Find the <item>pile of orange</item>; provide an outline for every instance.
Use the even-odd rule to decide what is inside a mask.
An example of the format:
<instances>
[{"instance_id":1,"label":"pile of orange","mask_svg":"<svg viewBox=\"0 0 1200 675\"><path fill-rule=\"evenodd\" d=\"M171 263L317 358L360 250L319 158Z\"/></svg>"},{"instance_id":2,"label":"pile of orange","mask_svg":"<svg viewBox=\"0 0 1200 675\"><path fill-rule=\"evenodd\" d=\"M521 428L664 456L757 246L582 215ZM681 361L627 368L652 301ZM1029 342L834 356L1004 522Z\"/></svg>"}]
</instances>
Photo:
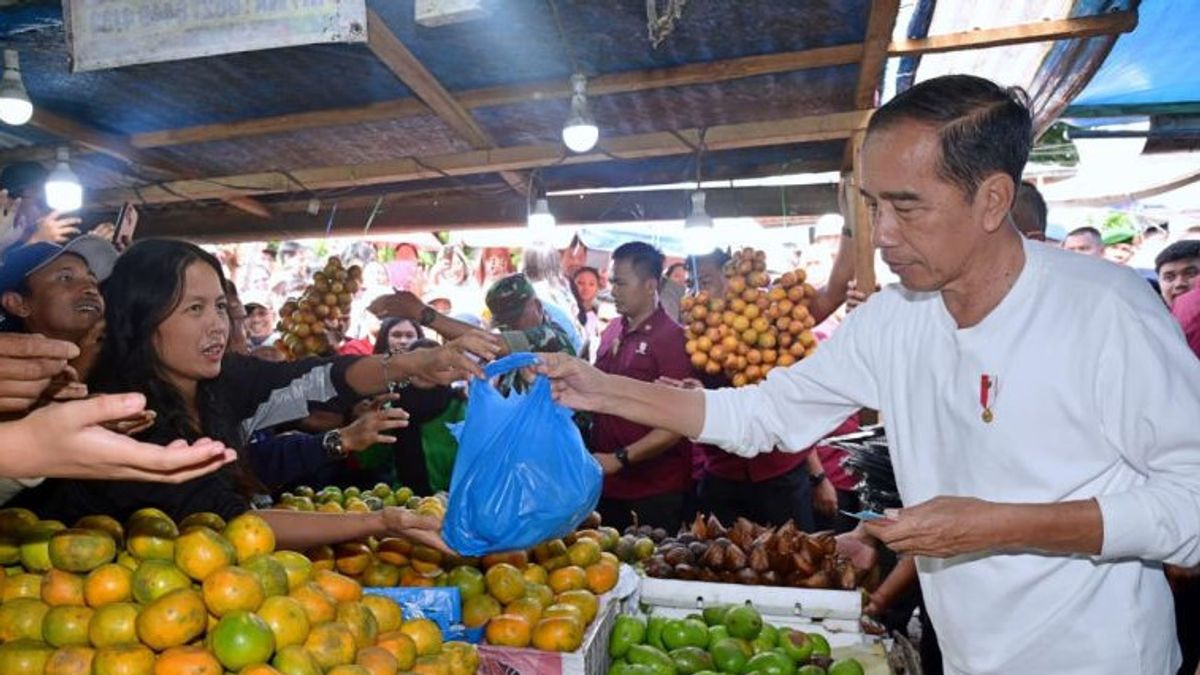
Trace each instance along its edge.
<instances>
[{"instance_id":1,"label":"pile of orange","mask_svg":"<svg viewBox=\"0 0 1200 675\"><path fill-rule=\"evenodd\" d=\"M324 321L341 318L349 313L354 296L362 282L362 268L356 265L345 269L339 257L334 256L329 258L324 269L315 273L312 284L307 287L301 297L288 299L281 309L279 327L282 336L274 345L287 357L293 359L330 353L331 349L325 335Z\"/></svg>"},{"instance_id":2,"label":"pile of orange","mask_svg":"<svg viewBox=\"0 0 1200 675\"><path fill-rule=\"evenodd\" d=\"M772 369L790 366L815 352L816 342L811 332L815 322L807 306L816 294L815 288L805 282L805 271L800 269L782 274L773 284L768 274L765 252L746 248L735 254L725 268L726 290L724 297L711 297L705 292L683 298L681 308L686 328L686 350L696 371L710 375L724 374L738 387L762 381Z\"/></svg>"},{"instance_id":3,"label":"pile of orange","mask_svg":"<svg viewBox=\"0 0 1200 675\"><path fill-rule=\"evenodd\" d=\"M55 521L40 521L30 510L0 509L0 561L9 573L0 577L0 673L7 675L155 675L262 674L393 675L399 672L467 674L475 672L479 660L472 645L443 642L437 625L425 619L405 620L400 607L388 598L364 594L360 583L292 551L275 551L275 536L262 517L246 513L226 523L215 514L194 514L177 525L157 508L138 511L124 524L104 516L83 518L70 529Z\"/></svg>"}]
</instances>

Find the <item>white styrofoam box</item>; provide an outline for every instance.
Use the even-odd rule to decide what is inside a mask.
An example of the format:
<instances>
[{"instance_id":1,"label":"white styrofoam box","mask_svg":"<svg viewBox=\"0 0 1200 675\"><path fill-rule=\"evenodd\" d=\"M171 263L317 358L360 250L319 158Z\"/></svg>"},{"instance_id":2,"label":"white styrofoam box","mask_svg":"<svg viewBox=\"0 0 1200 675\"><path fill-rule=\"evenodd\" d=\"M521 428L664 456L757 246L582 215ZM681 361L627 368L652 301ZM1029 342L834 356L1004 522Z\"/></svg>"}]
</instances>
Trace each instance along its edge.
<instances>
[{"instance_id":1,"label":"white styrofoam box","mask_svg":"<svg viewBox=\"0 0 1200 675\"><path fill-rule=\"evenodd\" d=\"M478 19L489 15L490 11L485 0L415 0L414 7L414 21L418 24L426 27L433 28Z\"/></svg>"},{"instance_id":2,"label":"white styrofoam box","mask_svg":"<svg viewBox=\"0 0 1200 675\"><path fill-rule=\"evenodd\" d=\"M795 617L807 619L840 619L858 621L862 614L862 601L859 591L826 590L744 585L646 578L642 582L641 603L662 607L670 607L696 611L707 606L751 603L763 614L778 617Z\"/></svg>"}]
</instances>

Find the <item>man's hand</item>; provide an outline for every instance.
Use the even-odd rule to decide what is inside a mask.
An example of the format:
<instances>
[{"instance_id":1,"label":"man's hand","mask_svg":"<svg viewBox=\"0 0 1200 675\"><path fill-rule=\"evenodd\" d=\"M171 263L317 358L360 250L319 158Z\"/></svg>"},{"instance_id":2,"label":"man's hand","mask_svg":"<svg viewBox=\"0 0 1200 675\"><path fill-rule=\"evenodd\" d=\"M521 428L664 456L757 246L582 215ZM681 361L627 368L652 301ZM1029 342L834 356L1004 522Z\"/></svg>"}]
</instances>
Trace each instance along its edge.
<instances>
[{"instance_id":1,"label":"man's hand","mask_svg":"<svg viewBox=\"0 0 1200 675\"><path fill-rule=\"evenodd\" d=\"M413 321L419 321L425 305L416 295L408 291L398 291L390 295L382 296L374 300L368 307L368 311L381 318L392 317L404 318Z\"/></svg>"},{"instance_id":2,"label":"man's hand","mask_svg":"<svg viewBox=\"0 0 1200 675\"><path fill-rule=\"evenodd\" d=\"M404 538L414 543L421 544L449 554L455 553L446 544L440 535L442 523L441 519L433 516L419 515L406 509L395 507L385 507L381 512L387 536L395 536Z\"/></svg>"},{"instance_id":3,"label":"man's hand","mask_svg":"<svg viewBox=\"0 0 1200 675\"><path fill-rule=\"evenodd\" d=\"M897 553L942 558L993 550L999 547L992 535L996 524L996 504L973 498L949 496L940 496L921 504L887 512L889 518L865 523L865 530Z\"/></svg>"},{"instance_id":4,"label":"man's hand","mask_svg":"<svg viewBox=\"0 0 1200 675\"><path fill-rule=\"evenodd\" d=\"M869 295L857 289L857 281L853 279L848 282L845 304L847 312L851 311L867 301ZM881 290L880 286L877 284L875 290L876 293Z\"/></svg>"},{"instance_id":5,"label":"man's hand","mask_svg":"<svg viewBox=\"0 0 1200 675\"><path fill-rule=\"evenodd\" d=\"M77 346L69 342L49 339L39 335L12 333L0 333L0 412L23 412L34 406L41 398L53 379L63 373L70 359L76 358L80 352Z\"/></svg>"},{"instance_id":6,"label":"man's hand","mask_svg":"<svg viewBox=\"0 0 1200 675\"><path fill-rule=\"evenodd\" d=\"M12 229L21 203L21 198L9 198L7 190L0 188L0 232L5 233Z\"/></svg>"},{"instance_id":7,"label":"man's hand","mask_svg":"<svg viewBox=\"0 0 1200 675\"><path fill-rule=\"evenodd\" d=\"M448 385L453 382L474 377L484 378L483 369L466 354L470 353L484 360L491 360L496 352L493 346L472 336L464 336L435 349L421 349L409 352L397 358L405 359L407 375L411 378L417 378L442 385Z\"/></svg>"},{"instance_id":8,"label":"man's hand","mask_svg":"<svg viewBox=\"0 0 1200 675\"><path fill-rule=\"evenodd\" d=\"M862 571L868 571L874 568L878 559L878 551L874 542L861 524L854 530L836 536L837 553L850 561L853 567Z\"/></svg>"},{"instance_id":9,"label":"man's hand","mask_svg":"<svg viewBox=\"0 0 1200 675\"><path fill-rule=\"evenodd\" d=\"M140 442L102 428L101 424L129 419L144 411L145 399L141 394L101 395L87 400L56 404L34 411L21 420L11 423L17 435L7 446L14 451L4 460L5 474L20 477L58 477L65 478L127 480L179 483L207 474L236 459L236 453L216 441L202 439L190 445L184 441L177 441L164 447Z\"/></svg>"},{"instance_id":10,"label":"man's hand","mask_svg":"<svg viewBox=\"0 0 1200 675\"><path fill-rule=\"evenodd\" d=\"M63 217L59 211L52 211L37 222L35 230L28 243L47 242L58 244L63 244L72 237L78 235L80 231L77 226L82 222L80 218L74 217Z\"/></svg>"},{"instance_id":11,"label":"man's hand","mask_svg":"<svg viewBox=\"0 0 1200 675\"><path fill-rule=\"evenodd\" d=\"M111 242L116 232L116 227L114 223L110 222L104 222L92 228L89 232L90 235L107 240Z\"/></svg>"},{"instance_id":12,"label":"man's hand","mask_svg":"<svg viewBox=\"0 0 1200 675\"><path fill-rule=\"evenodd\" d=\"M395 436L385 434L384 432L407 427L409 423L409 414L401 408L378 408L367 412L359 417L352 423L340 430L344 450L348 452L358 452L366 449L375 444L391 444L397 441Z\"/></svg>"},{"instance_id":13,"label":"man's hand","mask_svg":"<svg viewBox=\"0 0 1200 675\"><path fill-rule=\"evenodd\" d=\"M836 516L838 505L837 492L831 481L826 477L818 484L813 489L812 493L813 507L816 512L830 518Z\"/></svg>"},{"instance_id":14,"label":"man's hand","mask_svg":"<svg viewBox=\"0 0 1200 675\"><path fill-rule=\"evenodd\" d=\"M545 375L551 380L554 399L564 406L577 410L599 412L605 396L604 390L605 374L583 360L560 353L539 354L541 364L536 371Z\"/></svg>"},{"instance_id":15,"label":"man's hand","mask_svg":"<svg viewBox=\"0 0 1200 675\"><path fill-rule=\"evenodd\" d=\"M623 467L613 453L592 453L592 457L598 462L602 469L605 476L613 475L621 471Z\"/></svg>"},{"instance_id":16,"label":"man's hand","mask_svg":"<svg viewBox=\"0 0 1200 675\"><path fill-rule=\"evenodd\" d=\"M141 412L124 419L103 423L101 426L113 432L128 436L134 436L147 430L153 426L157 415L155 411L151 410L143 410Z\"/></svg>"}]
</instances>

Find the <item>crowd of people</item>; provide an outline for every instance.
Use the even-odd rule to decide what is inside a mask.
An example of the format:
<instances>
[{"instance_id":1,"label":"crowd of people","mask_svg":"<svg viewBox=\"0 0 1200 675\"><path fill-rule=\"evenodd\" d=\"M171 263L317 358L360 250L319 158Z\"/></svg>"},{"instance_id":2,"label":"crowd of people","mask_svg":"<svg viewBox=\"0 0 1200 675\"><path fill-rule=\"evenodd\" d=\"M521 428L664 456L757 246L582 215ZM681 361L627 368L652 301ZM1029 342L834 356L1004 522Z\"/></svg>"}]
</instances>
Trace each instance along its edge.
<instances>
[{"instance_id":1,"label":"crowd of people","mask_svg":"<svg viewBox=\"0 0 1200 675\"><path fill-rule=\"evenodd\" d=\"M205 510L232 517L297 485L405 484L421 495L448 489L457 446L447 427L465 416L465 380L482 374L479 364L510 352L538 351L605 476L599 512L620 530L633 522L673 530L697 512L846 533L848 543L874 537L906 556L867 608L880 615L920 577L931 615L954 633L953 669L976 671L1012 661L974 635L997 619L991 611L962 612L955 594L988 592L987 604L1046 603L1028 591L1060 578L1055 611L1084 614L1135 606L1128 632L1162 626L1161 585L1143 560L1175 563L1194 627L1197 497L1194 425L1158 402L1196 399L1196 383L1178 380L1200 359L1200 232L1106 234L1087 226L1048 241L1046 205L1010 148L1028 144L1028 110L1011 95L978 80L949 78L913 88L872 118L862 190L875 219L874 243L901 284L868 296L854 285L853 231L829 237L809 270L818 291L809 308L825 344L818 358L744 390L693 371L680 324L680 300L688 291L724 295L726 251L674 261L650 244L634 241L605 254L574 240L566 250L396 246L333 242L204 248L179 240L122 240L108 223L81 234L79 219L37 208L43 173L26 165L5 168L0 275L0 439L0 503L31 505L41 516L69 522L97 512L121 518L150 505L178 519ZM909 516L864 528L842 514L857 511L853 478L820 439L856 429L860 408L884 409ZM278 347L279 310L304 291L333 254L356 284L351 313L327 321L329 355L289 361ZM441 548L434 520L389 508L363 515L263 509L282 547L296 548L389 533ZM969 116L979 126L971 159L920 176L876 149L881 140L929 154L929 137ZM1047 552L1007 564L990 557L956 568L938 559L995 550ZM1171 663L1173 650L1110 655L1131 670ZM958 397L963 367L976 374L962 410L946 416L947 397ZM1152 247L1156 249L1151 279L1119 270ZM1120 594L1139 584L1159 595L1134 601ZM956 534L947 522L960 518L979 529ZM1040 639L1009 634L1006 638L1039 650ZM943 496L993 494L994 503ZM1039 386L1053 391L1049 404L1030 393ZM500 386L521 387L519 374ZM999 150L989 135L1013 144Z\"/></svg>"}]
</instances>

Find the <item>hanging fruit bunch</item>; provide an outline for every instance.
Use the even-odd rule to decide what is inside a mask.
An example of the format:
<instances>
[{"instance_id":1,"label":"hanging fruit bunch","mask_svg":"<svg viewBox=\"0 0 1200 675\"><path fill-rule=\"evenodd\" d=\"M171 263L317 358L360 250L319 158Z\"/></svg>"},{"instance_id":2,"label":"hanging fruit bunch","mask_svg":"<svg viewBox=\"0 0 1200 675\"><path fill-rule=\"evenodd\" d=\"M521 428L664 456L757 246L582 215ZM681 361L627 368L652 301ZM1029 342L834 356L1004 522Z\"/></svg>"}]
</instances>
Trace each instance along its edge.
<instances>
[{"instance_id":1,"label":"hanging fruit bunch","mask_svg":"<svg viewBox=\"0 0 1200 675\"><path fill-rule=\"evenodd\" d=\"M710 297L705 291L683 299L681 307L686 326L686 348L695 371L711 375L725 374L736 388L761 381L773 368L790 366L813 353L816 343L810 329L816 324L807 307L816 294L816 290L806 282L805 270L799 269L781 275L773 284L767 272L765 252L748 248L735 253L725 268L726 286L724 297Z\"/></svg>"},{"instance_id":2,"label":"hanging fruit bunch","mask_svg":"<svg viewBox=\"0 0 1200 675\"><path fill-rule=\"evenodd\" d=\"M326 336L326 324L343 320L348 316L354 295L361 285L362 269L357 264L345 269L340 258L334 256L329 258L324 268L313 275L313 280L299 299L289 298L282 307L278 329L282 336L274 345L290 360L331 354L332 349Z\"/></svg>"}]
</instances>

